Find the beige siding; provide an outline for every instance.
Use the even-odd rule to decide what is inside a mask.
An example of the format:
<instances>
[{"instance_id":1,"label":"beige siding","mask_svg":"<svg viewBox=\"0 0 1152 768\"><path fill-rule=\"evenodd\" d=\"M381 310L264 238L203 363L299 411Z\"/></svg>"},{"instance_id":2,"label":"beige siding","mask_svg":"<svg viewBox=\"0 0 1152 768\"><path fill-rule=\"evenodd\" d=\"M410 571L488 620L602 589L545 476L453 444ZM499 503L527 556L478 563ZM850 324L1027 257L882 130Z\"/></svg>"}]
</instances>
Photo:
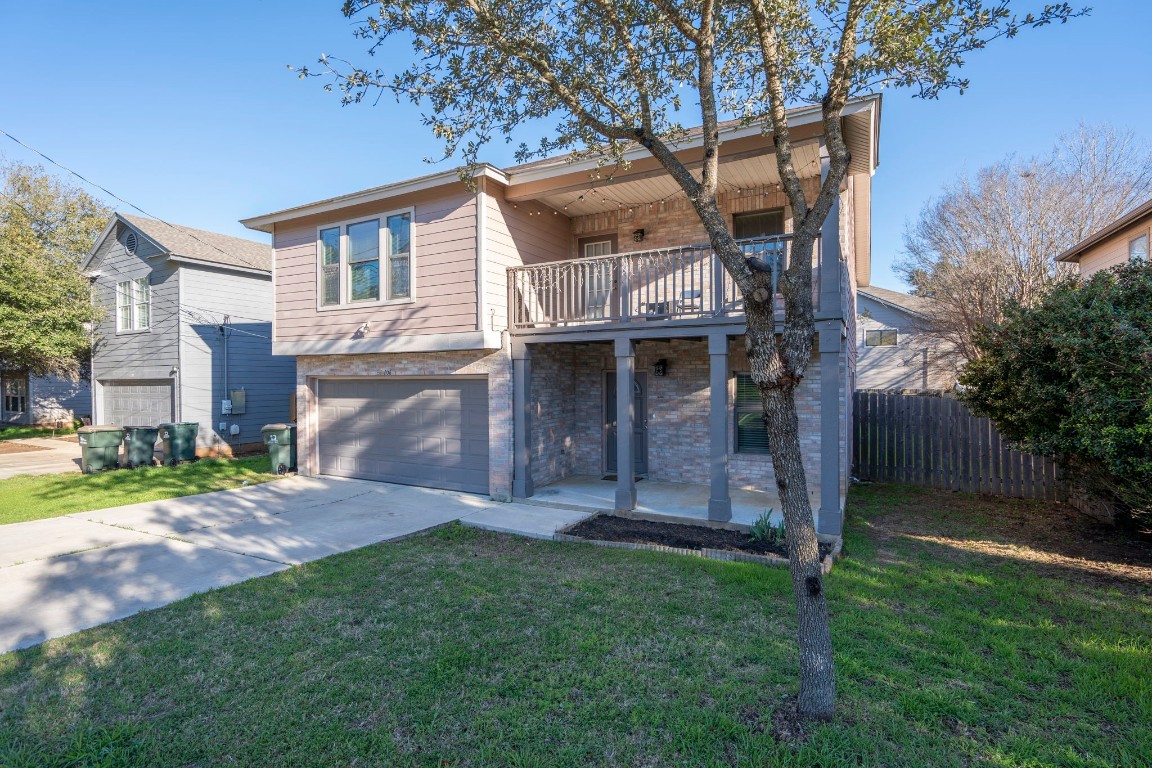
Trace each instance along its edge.
<instances>
[{"instance_id":1,"label":"beige siding","mask_svg":"<svg viewBox=\"0 0 1152 768\"><path fill-rule=\"evenodd\" d=\"M921 335L914 317L860 294L854 345L856 349L856 389L898 390L949 389L956 383L956 373L949 364L945 348ZM866 346L865 341L867 330L897 329L898 333L898 346Z\"/></svg>"},{"instance_id":2,"label":"beige siding","mask_svg":"<svg viewBox=\"0 0 1152 768\"><path fill-rule=\"evenodd\" d=\"M495 311L493 316L485 320L485 330L501 330L507 328L507 269L514 266L568 259L571 221L568 217L536 203L510 203L504 199L505 189L501 184L488 183L486 199L486 239L484 288L487 308Z\"/></svg>"},{"instance_id":3,"label":"beige siding","mask_svg":"<svg viewBox=\"0 0 1152 768\"><path fill-rule=\"evenodd\" d=\"M277 224L274 239L276 271L276 342L351 339L363 322L370 322L368 337L404 334L433 334L475 331L477 324L476 239L476 197L461 184ZM381 214L409 207L415 207L412 237L414 302L377 306L352 306L335 310L317 310L317 229L327 225Z\"/></svg>"},{"instance_id":4,"label":"beige siding","mask_svg":"<svg viewBox=\"0 0 1152 768\"><path fill-rule=\"evenodd\" d=\"M1145 218L1085 252L1079 259L1079 267L1081 275L1086 278L1095 273L1127 262L1129 258L1129 241L1143 234L1147 235L1150 231L1150 221Z\"/></svg>"},{"instance_id":5,"label":"beige siding","mask_svg":"<svg viewBox=\"0 0 1152 768\"><path fill-rule=\"evenodd\" d=\"M867 174L856 174L851 177L853 182L853 201L855 228L855 282L864 286L870 285L871 273L871 177Z\"/></svg>"}]
</instances>

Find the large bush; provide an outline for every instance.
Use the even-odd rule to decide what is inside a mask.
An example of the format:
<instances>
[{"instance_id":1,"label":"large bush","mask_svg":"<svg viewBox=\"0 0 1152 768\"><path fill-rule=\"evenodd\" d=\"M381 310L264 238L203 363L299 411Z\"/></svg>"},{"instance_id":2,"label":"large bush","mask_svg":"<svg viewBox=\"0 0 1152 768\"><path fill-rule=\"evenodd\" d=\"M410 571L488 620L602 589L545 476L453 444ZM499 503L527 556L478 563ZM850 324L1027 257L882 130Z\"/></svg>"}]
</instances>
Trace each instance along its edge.
<instances>
[{"instance_id":1,"label":"large bush","mask_svg":"<svg viewBox=\"0 0 1152 768\"><path fill-rule=\"evenodd\" d=\"M1135 515L1152 519L1152 264L1128 264L1095 274L1088 280L1069 279L1058 284L1040 303L1030 308L1011 306L1003 323L978 333L979 358L968 365L960 381L967 387L962 397L974 410L993 419L1004 436L1031 452L1054 457L1091 491L1109 496L1128 508Z\"/></svg>"}]
</instances>

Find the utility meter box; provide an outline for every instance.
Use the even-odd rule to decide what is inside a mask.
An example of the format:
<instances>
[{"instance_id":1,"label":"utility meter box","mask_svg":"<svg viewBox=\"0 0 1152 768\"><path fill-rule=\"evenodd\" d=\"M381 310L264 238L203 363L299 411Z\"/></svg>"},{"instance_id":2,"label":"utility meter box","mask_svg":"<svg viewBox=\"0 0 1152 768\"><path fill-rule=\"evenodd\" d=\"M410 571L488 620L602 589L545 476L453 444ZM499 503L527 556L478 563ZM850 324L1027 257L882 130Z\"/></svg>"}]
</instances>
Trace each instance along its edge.
<instances>
[{"instance_id":1,"label":"utility meter box","mask_svg":"<svg viewBox=\"0 0 1152 768\"><path fill-rule=\"evenodd\" d=\"M243 415L246 411L246 393L244 389L235 389L230 392L230 398L231 410L228 412L232 415Z\"/></svg>"}]
</instances>

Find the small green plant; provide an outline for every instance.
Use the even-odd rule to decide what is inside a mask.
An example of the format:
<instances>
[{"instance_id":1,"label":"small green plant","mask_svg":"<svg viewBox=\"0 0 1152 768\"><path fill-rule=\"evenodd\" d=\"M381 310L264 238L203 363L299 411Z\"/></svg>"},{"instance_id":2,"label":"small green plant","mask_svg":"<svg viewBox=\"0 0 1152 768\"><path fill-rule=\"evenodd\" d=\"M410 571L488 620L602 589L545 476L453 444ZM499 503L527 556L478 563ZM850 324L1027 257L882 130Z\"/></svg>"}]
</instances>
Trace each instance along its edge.
<instances>
[{"instance_id":1,"label":"small green plant","mask_svg":"<svg viewBox=\"0 0 1152 768\"><path fill-rule=\"evenodd\" d=\"M783 520L774 525L770 520L774 509L770 508L754 522L751 528L751 535L753 540L770 546L783 545L785 541L785 528Z\"/></svg>"}]
</instances>

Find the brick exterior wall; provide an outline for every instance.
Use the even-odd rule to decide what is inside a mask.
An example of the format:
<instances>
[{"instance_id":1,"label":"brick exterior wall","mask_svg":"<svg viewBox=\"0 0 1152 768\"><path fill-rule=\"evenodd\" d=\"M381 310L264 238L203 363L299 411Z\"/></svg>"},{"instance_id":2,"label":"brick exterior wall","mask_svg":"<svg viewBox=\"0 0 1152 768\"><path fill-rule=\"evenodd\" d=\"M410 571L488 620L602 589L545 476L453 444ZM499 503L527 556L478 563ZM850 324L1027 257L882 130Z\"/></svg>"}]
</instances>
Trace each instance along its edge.
<instances>
[{"instance_id":1,"label":"brick exterior wall","mask_svg":"<svg viewBox=\"0 0 1152 768\"><path fill-rule=\"evenodd\" d=\"M707 243L707 234L695 211L685 198L678 196L668 201L621 207L617 210L571 218L571 256L576 259L584 254L577 253L577 239L597 235L615 235L617 239L617 252L626 252ZM784 193L772 187L759 188L722 192L718 196L718 204L731 228L733 214L784 208L786 231L791 231L790 208ZM807 197L814 200L819 188L819 176L802 179ZM633 231L644 228L645 236L643 242L633 242Z\"/></svg>"},{"instance_id":2,"label":"brick exterior wall","mask_svg":"<svg viewBox=\"0 0 1152 768\"><path fill-rule=\"evenodd\" d=\"M489 491L492 498L505 501L511 499L513 464L512 382L511 359L507 347L497 352L470 351L398 354L372 354L297 357L297 420L298 464L302 474L315 474L316 433L318 413L315 384L317 377L376 376L408 376L435 377L457 375L483 375L487 377L489 409Z\"/></svg>"},{"instance_id":3,"label":"brick exterior wall","mask_svg":"<svg viewBox=\"0 0 1152 768\"><path fill-rule=\"evenodd\" d=\"M604 470L604 374L616 368L612 344L555 344L534 345L531 401L533 418L531 433L533 478L538 487L571 475L601 475ZM706 341L679 339L670 341L643 341L636 343L636 371L647 375L649 478L656 481L708 484L709 480L709 360ZM818 356L814 355L806 377L796 395L802 449L813 503L818 499L820 463L820 376ZM733 449L729 454L730 487L774 491L775 479L769 455L736 454ZM730 341L729 368L731 372L748 371L742 336ZM841 460L847 462L846 399L841 399ZM668 360L668 376L655 378L652 367L659 358ZM734 379L730 378L728 423L734 424Z\"/></svg>"}]
</instances>

